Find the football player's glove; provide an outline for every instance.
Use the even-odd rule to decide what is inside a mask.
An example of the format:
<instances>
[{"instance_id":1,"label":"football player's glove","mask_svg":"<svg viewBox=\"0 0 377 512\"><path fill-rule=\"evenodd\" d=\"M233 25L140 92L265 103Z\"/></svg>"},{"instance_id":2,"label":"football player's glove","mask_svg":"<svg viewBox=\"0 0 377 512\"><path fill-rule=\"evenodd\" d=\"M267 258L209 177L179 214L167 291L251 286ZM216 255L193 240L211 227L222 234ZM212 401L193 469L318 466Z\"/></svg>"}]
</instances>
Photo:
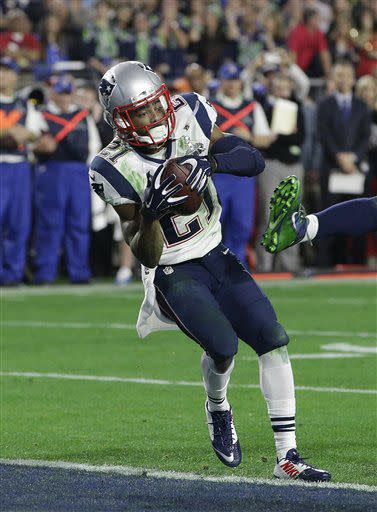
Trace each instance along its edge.
<instances>
[{"instance_id":1,"label":"football player's glove","mask_svg":"<svg viewBox=\"0 0 377 512\"><path fill-rule=\"evenodd\" d=\"M192 169L189 176L187 177L186 182L190 186L192 190L196 190L198 194L202 194L204 191L208 183L208 179L215 170L216 168L216 164L214 159L210 154L205 157L191 156L180 157L176 159L177 163L182 164L187 164L191 165Z\"/></svg>"},{"instance_id":2,"label":"football player's glove","mask_svg":"<svg viewBox=\"0 0 377 512\"><path fill-rule=\"evenodd\" d=\"M183 184L172 185L177 177L173 174L161 181L161 178L164 171L164 165L160 165L157 169L154 175L152 176L148 173L148 184L145 190L144 197L141 210L141 214L145 217L151 220L157 220L174 207L185 202L187 195L178 197L174 195L183 188Z\"/></svg>"}]
</instances>

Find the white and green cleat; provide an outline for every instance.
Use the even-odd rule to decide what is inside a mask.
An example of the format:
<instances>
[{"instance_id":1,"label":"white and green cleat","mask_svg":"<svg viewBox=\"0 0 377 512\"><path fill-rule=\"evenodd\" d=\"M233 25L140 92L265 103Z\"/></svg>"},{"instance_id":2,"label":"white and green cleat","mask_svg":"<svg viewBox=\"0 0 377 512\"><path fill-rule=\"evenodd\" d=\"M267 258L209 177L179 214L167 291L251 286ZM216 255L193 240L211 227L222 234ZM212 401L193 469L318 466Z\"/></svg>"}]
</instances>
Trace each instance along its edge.
<instances>
[{"instance_id":1,"label":"white and green cleat","mask_svg":"<svg viewBox=\"0 0 377 512\"><path fill-rule=\"evenodd\" d=\"M300 183L297 177L293 175L284 178L275 190L270 201L270 214L268 226L263 235L261 244L264 246L266 251L274 254L300 242L305 236L308 223L305 210L301 202L301 188Z\"/></svg>"}]
</instances>

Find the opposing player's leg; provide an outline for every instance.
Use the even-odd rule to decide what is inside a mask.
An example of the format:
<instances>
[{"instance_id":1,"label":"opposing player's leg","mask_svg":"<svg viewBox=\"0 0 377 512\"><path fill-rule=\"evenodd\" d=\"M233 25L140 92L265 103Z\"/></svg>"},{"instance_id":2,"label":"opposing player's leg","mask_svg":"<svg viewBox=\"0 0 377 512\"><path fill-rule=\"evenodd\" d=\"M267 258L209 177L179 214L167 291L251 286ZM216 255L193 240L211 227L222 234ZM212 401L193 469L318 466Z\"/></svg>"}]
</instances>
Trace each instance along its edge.
<instances>
[{"instance_id":1,"label":"opposing player's leg","mask_svg":"<svg viewBox=\"0 0 377 512\"><path fill-rule=\"evenodd\" d=\"M360 236L377 230L377 196L370 198L364 198L351 200L340 203L312 215L308 215L309 222L307 235L310 240L322 238L329 236L338 234L354 236ZM318 226L317 231L314 230L316 225Z\"/></svg>"},{"instance_id":2,"label":"opposing player's leg","mask_svg":"<svg viewBox=\"0 0 377 512\"><path fill-rule=\"evenodd\" d=\"M225 464L232 467L238 466L242 459L242 454L234 424L232 410L227 398L227 390L230 376L234 366L233 358L238 348L238 339L229 321L222 312L211 291L217 284L212 276L199 263L189 263L156 268L155 286L158 303L162 311L168 316L173 319L184 333L198 343L205 351L202 357L201 366L206 394L205 409L211 442L214 450L219 459Z\"/></svg>"},{"instance_id":3,"label":"opposing player's leg","mask_svg":"<svg viewBox=\"0 0 377 512\"><path fill-rule=\"evenodd\" d=\"M274 471L274 475L279 478L300 478L304 480L326 481L330 479L329 473L306 464L297 453L295 433L295 414L296 410L293 374L286 345L290 341L284 329L278 321L274 310L269 300L236 258L229 252L225 257L228 259L227 277L217 297L222 309L231 323L239 338L246 342L257 352L260 372L260 386L265 399L274 435L277 457L277 464Z\"/></svg>"},{"instance_id":4,"label":"opposing player's leg","mask_svg":"<svg viewBox=\"0 0 377 512\"><path fill-rule=\"evenodd\" d=\"M295 244L334 235L342 235L359 236L370 232L377 231L377 197L350 200L337 204L315 214L306 215L303 207L300 202L300 190L299 183L296 177L290 176L283 180L275 190L270 205L270 217L269 224L263 236L262 244L269 253L277 253Z\"/></svg>"}]
</instances>

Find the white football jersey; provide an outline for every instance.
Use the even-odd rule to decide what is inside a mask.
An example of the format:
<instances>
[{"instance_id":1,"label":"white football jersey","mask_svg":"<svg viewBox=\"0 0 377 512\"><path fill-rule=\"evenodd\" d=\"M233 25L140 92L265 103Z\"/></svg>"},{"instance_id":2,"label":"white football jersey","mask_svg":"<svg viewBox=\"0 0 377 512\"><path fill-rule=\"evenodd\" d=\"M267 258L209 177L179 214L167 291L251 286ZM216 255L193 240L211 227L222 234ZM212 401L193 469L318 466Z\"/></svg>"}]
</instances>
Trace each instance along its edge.
<instances>
[{"instance_id":1,"label":"white football jersey","mask_svg":"<svg viewBox=\"0 0 377 512\"><path fill-rule=\"evenodd\" d=\"M159 166L169 159L189 155L207 155L212 131L216 118L216 111L204 97L193 92L172 97L176 119L176 125L173 133L166 145L161 151L152 155L146 155L116 138L93 159L89 172L92 189L106 202L114 206L131 203L141 205L147 183L147 174L153 175ZM192 215L186 216L168 213L160 219L164 242L160 265L174 264L203 256L221 242L221 227L219 222L221 210L216 190L210 178L203 196L203 201L198 211Z\"/></svg>"}]
</instances>

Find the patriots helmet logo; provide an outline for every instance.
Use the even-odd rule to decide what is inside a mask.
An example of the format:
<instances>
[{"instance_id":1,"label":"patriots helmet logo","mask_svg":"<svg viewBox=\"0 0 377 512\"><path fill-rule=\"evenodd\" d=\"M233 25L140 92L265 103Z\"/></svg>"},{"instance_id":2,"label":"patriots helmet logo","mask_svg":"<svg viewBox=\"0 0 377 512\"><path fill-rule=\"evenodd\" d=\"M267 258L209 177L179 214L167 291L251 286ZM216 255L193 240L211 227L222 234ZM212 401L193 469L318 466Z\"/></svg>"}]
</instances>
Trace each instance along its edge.
<instances>
[{"instance_id":1,"label":"patriots helmet logo","mask_svg":"<svg viewBox=\"0 0 377 512\"><path fill-rule=\"evenodd\" d=\"M108 79L102 78L99 87L99 92L101 96L102 100L105 104L107 107L112 92L115 86L115 83L112 83L107 80Z\"/></svg>"},{"instance_id":2,"label":"patriots helmet logo","mask_svg":"<svg viewBox=\"0 0 377 512\"><path fill-rule=\"evenodd\" d=\"M104 78L103 77L100 83L99 88L100 93L104 96L110 96L112 91L115 86L115 84L112 84Z\"/></svg>"}]
</instances>

